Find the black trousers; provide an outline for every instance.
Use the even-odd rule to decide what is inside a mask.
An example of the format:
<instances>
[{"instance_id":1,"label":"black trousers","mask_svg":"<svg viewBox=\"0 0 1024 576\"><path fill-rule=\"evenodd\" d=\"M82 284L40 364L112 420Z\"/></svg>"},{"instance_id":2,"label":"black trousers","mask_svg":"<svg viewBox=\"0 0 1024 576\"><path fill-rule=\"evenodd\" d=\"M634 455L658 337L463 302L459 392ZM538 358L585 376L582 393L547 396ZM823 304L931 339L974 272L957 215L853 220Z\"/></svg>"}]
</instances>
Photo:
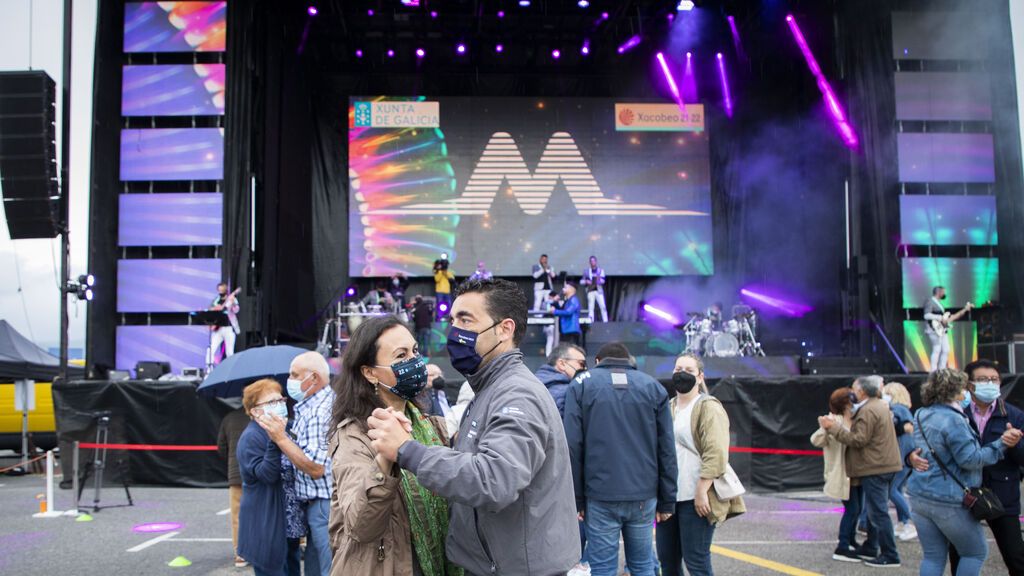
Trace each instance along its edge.
<instances>
[{"instance_id":1,"label":"black trousers","mask_svg":"<svg viewBox=\"0 0 1024 576\"><path fill-rule=\"evenodd\" d=\"M1008 576L1024 576L1024 540L1022 540L1020 519L1015 515L1008 515L987 521L1008 571ZM959 560L959 555L955 548L950 546L950 561L952 572L955 575Z\"/></svg>"}]
</instances>

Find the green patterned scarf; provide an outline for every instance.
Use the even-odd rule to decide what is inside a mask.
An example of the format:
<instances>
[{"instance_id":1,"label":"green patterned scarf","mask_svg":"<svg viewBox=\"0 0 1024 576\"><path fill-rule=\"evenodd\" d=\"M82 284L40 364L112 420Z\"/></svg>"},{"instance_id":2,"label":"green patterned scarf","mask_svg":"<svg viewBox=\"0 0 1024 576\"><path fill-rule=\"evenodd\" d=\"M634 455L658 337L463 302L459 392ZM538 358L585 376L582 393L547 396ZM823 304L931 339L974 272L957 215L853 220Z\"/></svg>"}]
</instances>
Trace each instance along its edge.
<instances>
[{"instance_id":1,"label":"green patterned scarf","mask_svg":"<svg viewBox=\"0 0 1024 576\"><path fill-rule=\"evenodd\" d=\"M463 576L463 569L448 561L445 554L445 544L448 528L449 518L447 502L420 485L415 476L410 471L402 470L401 483L402 491L409 517L414 552L424 576ZM410 401L407 405L406 414L412 422L412 438L426 446L439 446L444 445L432 423Z\"/></svg>"}]
</instances>

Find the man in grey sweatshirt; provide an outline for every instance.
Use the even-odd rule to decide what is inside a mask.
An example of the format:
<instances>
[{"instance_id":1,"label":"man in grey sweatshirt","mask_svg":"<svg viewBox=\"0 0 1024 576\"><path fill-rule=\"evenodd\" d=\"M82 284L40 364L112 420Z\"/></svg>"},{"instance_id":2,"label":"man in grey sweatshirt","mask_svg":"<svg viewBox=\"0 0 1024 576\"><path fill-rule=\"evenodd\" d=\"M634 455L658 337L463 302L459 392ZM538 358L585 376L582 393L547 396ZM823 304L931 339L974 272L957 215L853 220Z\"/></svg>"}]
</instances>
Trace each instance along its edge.
<instances>
[{"instance_id":1,"label":"man in grey sweatshirt","mask_svg":"<svg viewBox=\"0 0 1024 576\"><path fill-rule=\"evenodd\" d=\"M522 354L517 347L526 330L527 304L525 295L515 284L502 280L467 281L460 288L451 309L452 327L447 339L453 366L467 377L476 396L464 415L453 449L425 446L411 439L402 416L379 408L368 421L373 445L381 455L415 474L420 484L450 501L450 521L446 550L449 559L476 575L527 575L548 576L565 573L581 556L568 447L559 413L550 394L522 362Z\"/></svg>"}]
</instances>

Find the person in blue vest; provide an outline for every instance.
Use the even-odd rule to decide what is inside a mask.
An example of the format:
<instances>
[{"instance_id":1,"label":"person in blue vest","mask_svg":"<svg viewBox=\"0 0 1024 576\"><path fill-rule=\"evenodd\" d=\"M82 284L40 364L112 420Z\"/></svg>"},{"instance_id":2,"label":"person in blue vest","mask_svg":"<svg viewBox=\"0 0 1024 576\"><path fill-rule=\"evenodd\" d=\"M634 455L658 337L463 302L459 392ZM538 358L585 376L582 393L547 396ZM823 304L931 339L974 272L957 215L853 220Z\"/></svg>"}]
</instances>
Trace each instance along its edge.
<instances>
[{"instance_id":1,"label":"person in blue vest","mask_svg":"<svg viewBox=\"0 0 1024 576\"><path fill-rule=\"evenodd\" d=\"M576 287L567 282L562 291L562 297L555 300L553 314L559 318L559 341L579 345L581 341L581 333L579 320L581 307L579 300L576 295Z\"/></svg>"}]
</instances>

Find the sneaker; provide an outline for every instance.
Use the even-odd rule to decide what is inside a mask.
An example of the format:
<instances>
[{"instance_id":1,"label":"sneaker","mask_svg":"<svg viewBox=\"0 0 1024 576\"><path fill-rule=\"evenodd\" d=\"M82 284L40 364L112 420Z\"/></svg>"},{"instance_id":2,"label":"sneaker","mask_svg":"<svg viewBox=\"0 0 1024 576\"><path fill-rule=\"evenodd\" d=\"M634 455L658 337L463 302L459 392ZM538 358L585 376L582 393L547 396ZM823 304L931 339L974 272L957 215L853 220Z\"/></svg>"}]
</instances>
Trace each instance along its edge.
<instances>
[{"instance_id":1,"label":"sneaker","mask_svg":"<svg viewBox=\"0 0 1024 576\"><path fill-rule=\"evenodd\" d=\"M879 554L878 550L869 551L858 547L852 551L859 559L866 560L873 559L877 558Z\"/></svg>"},{"instance_id":2,"label":"sneaker","mask_svg":"<svg viewBox=\"0 0 1024 576\"><path fill-rule=\"evenodd\" d=\"M875 568L898 568L902 565L899 560L884 559L880 557L878 558L866 559L863 563L864 565Z\"/></svg>"},{"instance_id":3,"label":"sneaker","mask_svg":"<svg viewBox=\"0 0 1024 576\"><path fill-rule=\"evenodd\" d=\"M234 568L245 568L249 566L249 564L246 560L241 557L236 555L234 562Z\"/></svg>"},{"instance_id":4,"label":"sneaker","mask_svg":"<svg viewBox=\"0 0 1024 576\"><path fill-rule=\"evenodd\" d=\"M904 525L903 530L898 533L897 536L901 541L907 541L915 539L918 535L915 526L912 524L908 523Z\"/></svg>"},{"instance_id":5,"label":"sneaker","mask_svg":"<svg viewBox=\"0 0 1024 576\"><path fill-rule=\"evenodd\" d=\"M589 564L579 563L567 572L567 576L591 576L591 570Z\"/></svg>"},{"instance_id":6,"label":"sneaker","mask_svg":"<svg viewBox=\"0 0 1024 576\"><path fill-rule=\"evenodd\" d=\"M857 563L861 562L861 558L856 553L854 549L846 548L848 549L837 548L832 555L832 559L837 561Z\"/></svg>"}]
</instances>

